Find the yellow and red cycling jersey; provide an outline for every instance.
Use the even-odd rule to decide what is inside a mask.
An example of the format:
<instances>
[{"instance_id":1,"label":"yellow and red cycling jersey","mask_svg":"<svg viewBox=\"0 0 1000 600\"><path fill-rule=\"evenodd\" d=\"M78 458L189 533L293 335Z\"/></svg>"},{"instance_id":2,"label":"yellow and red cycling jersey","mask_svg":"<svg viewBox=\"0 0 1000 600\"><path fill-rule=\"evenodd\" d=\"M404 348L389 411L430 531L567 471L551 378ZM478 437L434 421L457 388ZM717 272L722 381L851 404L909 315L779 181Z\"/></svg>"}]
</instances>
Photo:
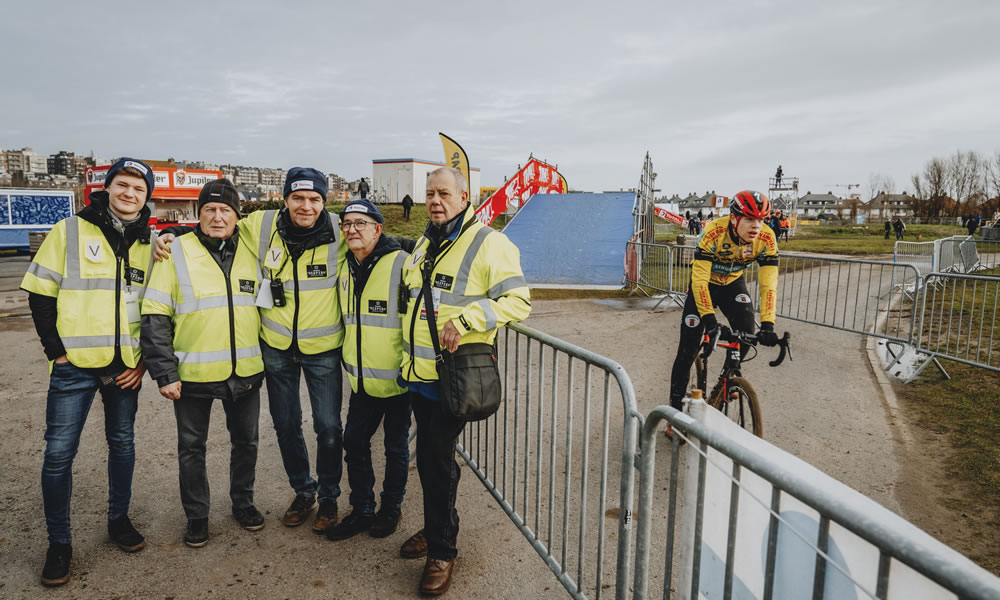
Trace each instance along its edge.
<instances>
[{"instance_id":1,"label":"yellow and red cycling jersey","mask_svg":"<svg viewBox=\"0 0 1000 600\"><path fill-rule=\"evenodd\" d=\"M748 243L742 243L730 235L730 217L726 216L710 221L699 238L692 265L691 288L700 315L713 314L714 310L708 284L727 285L740 278L749 264L756 261L760 266L758 276L760 295L761 322L774 322L776 310L776 290L778 274L778 248L773 230L765 224L756 239Z\"/></svg>"}]
</instances>

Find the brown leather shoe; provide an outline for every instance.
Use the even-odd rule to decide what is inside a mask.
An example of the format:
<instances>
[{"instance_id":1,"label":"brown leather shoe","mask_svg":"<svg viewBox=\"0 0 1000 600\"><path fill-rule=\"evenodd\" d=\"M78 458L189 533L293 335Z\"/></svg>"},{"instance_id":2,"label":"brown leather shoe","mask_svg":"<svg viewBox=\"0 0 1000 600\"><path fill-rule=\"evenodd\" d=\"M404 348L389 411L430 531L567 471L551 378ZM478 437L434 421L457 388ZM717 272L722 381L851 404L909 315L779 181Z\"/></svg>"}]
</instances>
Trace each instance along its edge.
<instances>
[{"instance_id":1,"label":"brown leather shoe","mask_svg":"<svg viewBox=\"0 0 1000 600\"><path fill-rule=\"evenodd\" d=\"M425 565L419 588L420 593L424 595L437 596L445 593L449 588L451 583L455 560L448 561L436 559L428 558Z\"/></svg>"},{"instance_id":2,"label":"brown leather shoe","mask_svg":"<svg viewBox=\"0 0 1000 600\"><path fill-rule=\"evenodd\" d=\"M404 542L400 548L400 557L408 559L417 558L422 558L427 556L428 550L427 542L422 529Z\"/></svg>"},{"instance_id":3,"label":"brown leather shoe","mask_svg":"<svg viewBox=\"0 0 1000 600\"><path fill-rule=\"evenodd\" d=\"M308 516L316 506L316 500L315 496L308 496L296 495L294 501L284 515L281 521L286 527L295 527L303 524Z\"/></svg>"},{"instance_id":4,"label":"brown leather shoe","mask_svg":"<svg viewBox=\"0 0 1000 600\"><path fill-rule=\"evenodd\" d=\"M336 525L338 517L338 510L336 500L325 499L320 502L312 527L313 531L318 534L325 534L328 529Z\"/></svg>"}]
</instances>

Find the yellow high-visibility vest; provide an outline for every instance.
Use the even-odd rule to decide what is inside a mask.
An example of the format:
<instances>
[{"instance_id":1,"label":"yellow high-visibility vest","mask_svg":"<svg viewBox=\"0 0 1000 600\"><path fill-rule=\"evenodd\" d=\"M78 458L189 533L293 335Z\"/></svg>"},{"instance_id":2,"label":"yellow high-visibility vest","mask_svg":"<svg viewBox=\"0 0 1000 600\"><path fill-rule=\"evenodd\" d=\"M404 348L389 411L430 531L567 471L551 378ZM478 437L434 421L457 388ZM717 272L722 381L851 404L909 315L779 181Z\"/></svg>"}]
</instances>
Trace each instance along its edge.
<instances>
[{"instance_id":1,"label":"yellow high-visibility vest","mask_svg":"<svg viewBox=\"0 0 1000 600\"><path fill-rule=\"evenodd\" d=\"M511 321L523 320L530 312L530 294L521 269L518 249L505 235L480 223L472 210L467 210L461 224L462 231L454 242L446 242L435 261L431 275L432 297L437 310L436 321L439 336L445 324L451 320L462 335L460 343L493 343L498 328ZM437 381L436 356L426 318L426 302L420 295L422 283L421 273L430 241L421 236L409 259L403 263L403 280L409 291L408 309L403 321L403 356L401 372L405 381Z\"/></svg>"},{"instance_id":2,"label":"yellow high-visibility vest","mask_svg":"<svg viewBox=\"0 0 1000 600\"><path fill-rule=\"evenodd\" d=\"M57 330L71 363L79 368L101 368L109 365L114 357L116 345L120 347L121 358L127 367L135 368L141 358L139 343L140 320L129 321L126 299L130 292L137 294L139 306L143 303L143 294L153 268L151 245L135 241L129 249L128 274L123 259L118 258L99 227L75 215L57 223L49 233L29 267L21 283L22 290L57 298ZM155 231L151 241L155 243Z\"/></svg>"},{"instance_id":3,"label":"yellow high-visibility vest","mask_svg":"<svg viewBox=\"0 0 1000 600\"><path fill-rule=\"evenodd\" d=\"M142 309L143 314L170 315L174 324L174 352L178 359L178 371L181 382L215 382L227 380L234 372L243 378L263 371L259 338L260 320L255 301L260 285L260 275L256 258L244 240L239 241L230 274L226 275L195 233L191 232L176 239L171 243L171 255L151 278Z\"/></svg>"},{"instance_id":4,"label":"yellow high-visibility vest","mask_svg":"<svg viewBox=\"0 0 1000 600\"><path fill-rule=\"evenodd\" d=\"M341 347L344 339L344 331L341 319L341 309L336 288L338 268L344 263L346 249L339 231L339 217L331 213L318 218L329 218L338 236L338 243L321 245L306 251L297 259L292 258L284 241L276 230L277 210L256 211L241 221L241 230L250 234L245 238L258 255L264 279L271 281L276 278L281 280L285 295L285 307L261 308L261 337L269 346L286 351L291 345L294 331L299 351L305 354L316 354Z\"/></svg>"},{"instance_id":5,"label":"yellow high-visibility vest","mask_svg":"<svg viewBox=\"0 0 1000 600\"><path fill-rule=\"evenodd\" d=\"M354 281L346 260L341 268L339 294L345 329L345 339L342 351L343 362L353 391L358 392L358 378L362 379L365 394L383 398L403 394L407 389L397 384L402 356L402 322L399 310L399 287L402 265L409 255L400 249L380 257L370 274L360 299L356 299Z\"/></svg>"}]
</instances>

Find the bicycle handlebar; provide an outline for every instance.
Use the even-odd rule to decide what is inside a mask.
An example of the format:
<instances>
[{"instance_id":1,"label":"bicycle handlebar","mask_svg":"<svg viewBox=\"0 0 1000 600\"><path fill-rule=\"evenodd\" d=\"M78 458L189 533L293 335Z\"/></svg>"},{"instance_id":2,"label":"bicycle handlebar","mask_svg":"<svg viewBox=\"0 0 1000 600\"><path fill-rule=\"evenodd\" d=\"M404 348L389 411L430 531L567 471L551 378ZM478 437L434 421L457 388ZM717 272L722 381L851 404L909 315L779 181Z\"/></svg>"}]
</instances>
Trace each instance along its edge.
<instances>
[{"instance_id":1,"label":"bicycle handlebar","mask_svg":"<svg viewBox=\"0 0 1000 600\"><path fill-rule=\"evenodd\" d=\"M733 331L728 327L724 325L720 325L716 339L710 340L708 334L705 334L705 343L710 345L704 349L708 352L703 352L703 357L707 357L710 353L710 349L722 341L730 343L743 343L756 346L759 340L757 335L750 333L737 331ZM793 360L790 348L790 333L786 331L778 341L778 345L780 348L779 356L774 360L767 363L772 367L776 367L782 363L787 356L789 360Z\"/></svg>"}]
</instances>

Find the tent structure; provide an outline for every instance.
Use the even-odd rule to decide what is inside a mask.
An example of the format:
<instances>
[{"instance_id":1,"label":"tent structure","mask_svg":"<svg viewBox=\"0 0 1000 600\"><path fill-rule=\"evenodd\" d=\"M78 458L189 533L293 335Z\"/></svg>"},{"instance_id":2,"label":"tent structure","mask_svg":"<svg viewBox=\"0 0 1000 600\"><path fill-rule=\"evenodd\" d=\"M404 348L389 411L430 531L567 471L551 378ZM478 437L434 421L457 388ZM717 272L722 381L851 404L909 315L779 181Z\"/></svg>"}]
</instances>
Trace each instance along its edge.
<instances>
[{"instance_id":1,"label":"tent structure","mask_svg":"<svg viewBox=\"0 0 1000 600\"><path fill-rule=\"evenodd\" d=\"M527 283L532 287L617 289L622 286L624 271L624 255L627 243L634 233L632 209L635 202L635 192L620 193L534 194L502 231L520 248L521 264Z\"/></svg>"}]
</instances>

